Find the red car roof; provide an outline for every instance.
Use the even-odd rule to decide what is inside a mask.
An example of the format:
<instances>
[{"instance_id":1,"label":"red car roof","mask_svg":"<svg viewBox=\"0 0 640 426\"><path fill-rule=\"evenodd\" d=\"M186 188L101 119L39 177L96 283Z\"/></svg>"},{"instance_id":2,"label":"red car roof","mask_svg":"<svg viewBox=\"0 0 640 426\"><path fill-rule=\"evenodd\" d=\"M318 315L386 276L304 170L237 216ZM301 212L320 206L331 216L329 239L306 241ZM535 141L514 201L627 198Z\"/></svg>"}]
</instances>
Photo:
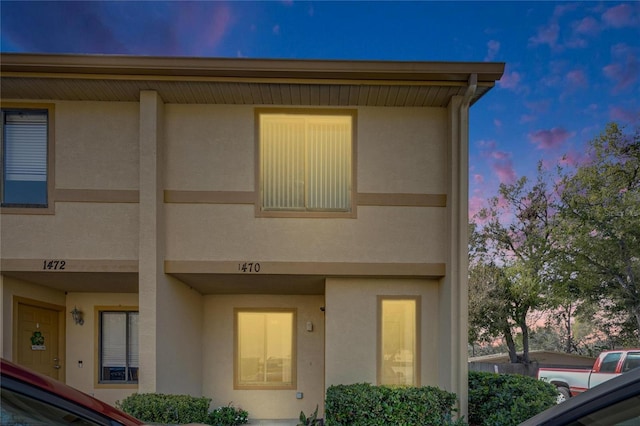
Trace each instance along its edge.
<instances>
[{"instance_id":1,"label":"red car roof","mask_svg":"<svg viewBox=\"0 0 640 426\"><path fill-rule=\"evenodd\" d=\"M136 426L144 424L141 421L113 407L74 388L47 376L38 373L1 358L0 371L3 376L11 377L16 380L21 381L44 390L96 412L100 413L127 426Z\"/></svg>"}]
</instances>

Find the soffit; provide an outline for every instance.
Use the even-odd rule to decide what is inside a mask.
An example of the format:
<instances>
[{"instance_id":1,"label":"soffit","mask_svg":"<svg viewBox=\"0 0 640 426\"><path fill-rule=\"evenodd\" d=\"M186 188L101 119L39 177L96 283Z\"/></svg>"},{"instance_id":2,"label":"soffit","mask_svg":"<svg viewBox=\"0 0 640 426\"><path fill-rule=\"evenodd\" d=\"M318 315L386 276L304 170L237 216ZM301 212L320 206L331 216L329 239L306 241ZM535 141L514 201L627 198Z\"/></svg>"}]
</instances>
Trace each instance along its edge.
<instances>
[{"instance_id":1,"label":"soffit","mask_svg":"<svg viewBox=\"0 0 640 426\"><path fill-rule=\"evenodd\" d=\"M119 101L137 102L141 90L156 90L166 103L187 103L277 105L445 107L453 96L464 96L471 73L478 76L477 89L470 103L475 102L489 90L502 75L504 68L502 63L379 62L366 61L307 61L232 59L123 57L80 55L39 55L3 54L0 62L2 98L10 99Z\"/></svg>"}]
</instances>

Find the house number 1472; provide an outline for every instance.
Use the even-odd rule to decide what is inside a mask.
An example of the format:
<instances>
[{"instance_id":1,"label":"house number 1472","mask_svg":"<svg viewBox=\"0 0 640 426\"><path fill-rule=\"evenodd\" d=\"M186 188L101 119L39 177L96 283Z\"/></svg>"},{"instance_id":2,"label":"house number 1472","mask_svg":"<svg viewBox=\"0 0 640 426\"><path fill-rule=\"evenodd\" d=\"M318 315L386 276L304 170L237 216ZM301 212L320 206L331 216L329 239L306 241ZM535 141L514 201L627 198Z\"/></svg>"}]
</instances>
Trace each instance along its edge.
<instances>
[{"instance_id":1,"label":"house number 1472","mask_svg":"<svg viewBox=\"0 0 640 426\"><path fill-rule=\"evenodd\" d=\"M64 270L67 263L63 260L43 260L43 270Z\"/></svg>"},{"instance_id":2,"label":"house number 1472","mask_svg":"<svg viewBox=\"0 0 640 426\"><path fill-rule=\"evenodd\" d=\"M256 272L256 273L260 271L260 263L255 262L246 262L244 263L239 263L238 266L238 271L240 271L245 273Z\"/></svg>"}]
</instances>

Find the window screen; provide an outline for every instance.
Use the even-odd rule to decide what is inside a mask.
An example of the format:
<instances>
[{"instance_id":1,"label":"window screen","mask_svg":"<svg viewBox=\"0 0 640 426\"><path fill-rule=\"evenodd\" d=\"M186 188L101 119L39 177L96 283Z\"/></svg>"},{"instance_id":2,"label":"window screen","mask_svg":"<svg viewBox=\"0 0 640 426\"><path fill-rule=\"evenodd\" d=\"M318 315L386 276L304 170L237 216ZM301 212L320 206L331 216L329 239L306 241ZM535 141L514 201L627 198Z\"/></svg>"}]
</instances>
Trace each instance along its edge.
<instances>
[{"instance_id":1,"label":"window screen","mask_svg":"<svg viewBox=\"0 0 640 426\"><path fill-rule=\"evenodd\" d=\"M137 383L138 379L138 312L128 311L102 311L100 315L100 382L114 382Z\"/></svg>"}]
</instances>

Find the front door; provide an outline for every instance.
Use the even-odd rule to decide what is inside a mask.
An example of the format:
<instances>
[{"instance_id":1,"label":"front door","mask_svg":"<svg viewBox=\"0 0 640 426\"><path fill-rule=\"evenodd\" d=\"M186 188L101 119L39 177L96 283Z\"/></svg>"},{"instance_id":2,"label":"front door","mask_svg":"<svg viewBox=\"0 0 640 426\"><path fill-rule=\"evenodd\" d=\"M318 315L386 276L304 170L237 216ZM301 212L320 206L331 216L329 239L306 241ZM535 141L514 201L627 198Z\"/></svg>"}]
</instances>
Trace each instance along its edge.
<instances>
[{"instance_id":1,"label":"front door","mask_svg":"<svg viewBox=\"0 0 640 426\"><path fill-rule=\"evenodd\" d=\"M15 304L17 320L17 339L16 343L17 363L58 380L62 380L61 370L62 364L60 343L61 323L62 319L61 312L64 312L64 308L53 305L42 304L38 302L21 299Z\"/></svg>"}]
</instances>

